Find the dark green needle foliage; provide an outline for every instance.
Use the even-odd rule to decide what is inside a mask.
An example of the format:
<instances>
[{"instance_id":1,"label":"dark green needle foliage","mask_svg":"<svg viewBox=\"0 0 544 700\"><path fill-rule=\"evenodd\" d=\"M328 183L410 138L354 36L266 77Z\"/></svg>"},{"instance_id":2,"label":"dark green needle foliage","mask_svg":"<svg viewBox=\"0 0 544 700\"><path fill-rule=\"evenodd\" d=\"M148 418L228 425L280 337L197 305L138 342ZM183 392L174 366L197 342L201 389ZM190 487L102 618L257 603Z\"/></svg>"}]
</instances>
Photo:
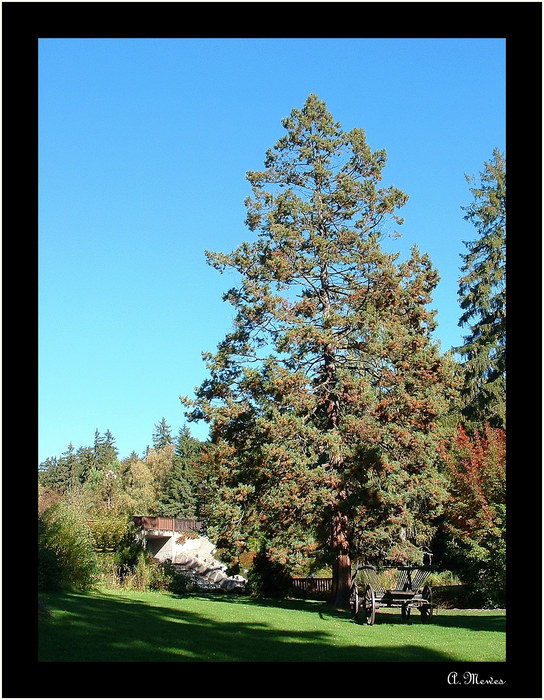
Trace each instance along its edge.
<instances>
[{"instance_id":1,"label":"dark green needle foliage","mask_svg":"<svg viewBox=\"0 0 544 700\"><path fill-rule=\"evenodd\" d=\"M463 358L464 382L462 391L463 415L468 426L483 426L487 420L492 427L505 428L506 352L506 182L505 159L498 149L494 149L492 159L486 163L479 180L466 176L468 182L474 185L470 188L474 202L463 210L467 213L464 218L476 227L477 239L464 243L469 251L463 255L462 275L459 286L459 297L463 313L458 324L469 329L461 347L457 349Z\"/></svg>"},{"instance_id":2,"label":"dark green needle foliage","mask_svg":"<svg viewBox=\"0 0 544 700\"><path fill-rule=\"evenodd\" d=\"M384 150L372 151L361 128L345 132L318 97L310 94L301 110L295 108L282 123L287 133L266 154L264 170L247 173L253 194L246 200L248 228L255 237L230 253L207 253L209 263L220 271L235 270L241 282L223 295L236 311L234 326L214 354L205 353L210 376L198 389L196 401L185 400L189 418L209 421L214 449L208 450L210 507L207 514L212 537L236 559L246 550L265 552L269 560L288 565L293 572L304 570L310 560L329 561L333 570L333 603L346 605L352 555L392 557L399 561L418 559L432 532L432 519L439 511L444 487L437 469L438 420L454 390L449 365L430 336L436 324L428 305L439 278L428 257L415 247L406 261L381 249L381 238L403 222L398 213L408 198L398 187L380 185L387 157Z\"/></svg>"}]
</instances>

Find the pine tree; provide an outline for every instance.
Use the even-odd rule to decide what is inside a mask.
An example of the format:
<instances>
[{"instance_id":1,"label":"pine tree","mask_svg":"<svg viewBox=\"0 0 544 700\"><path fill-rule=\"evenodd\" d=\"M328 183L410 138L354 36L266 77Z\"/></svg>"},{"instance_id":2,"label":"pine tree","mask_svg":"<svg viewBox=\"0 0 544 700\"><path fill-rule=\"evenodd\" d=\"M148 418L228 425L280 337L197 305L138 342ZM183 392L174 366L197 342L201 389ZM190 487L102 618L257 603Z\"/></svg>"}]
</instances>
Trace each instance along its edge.
<instances>
[{"instance_id":1,"label":"pine tree","mask_svg":"<svg viewBox=\"0 0 544 700\"><path fill-rule=\"evenodd\" d=\"M210 422L213 447L208 453L210 507L206 515L219 546L229 548L233 558L245 548L261 551L264 542L269 560L289 564L292 571L320 553L326 553L333 568L333 606L347 606L352 554L406 560L417 558L433 532L430 523L443 497L442 482L436 468L437 442L436 419L445 408L450 384L449 370L430 334L435 327L434 312L427 308L439 277L428 258L415 248L404 263L380 246L386 223L403 223L397 212L408 198L396 187L379 187L386 160L385 150L371 151L362 128L344 132L319 98L310 94L302 110L294 109L282 123L287 132L266 155L265 170L247 173L254 194L246 200L248 228L258 236L229 254L207 253L209 263L219 270L231 269L240 273L241 283L223 296L236 308L234 328L219 345L216 354L204 353L211 376L198 388L195 402L184 398L190 419Z\"/></svg>"},{"instance_id":2,"label":"pine tree","mask_svg":"<svg viewBox=\"0 0 544 700\"><path fill-rule=\"evenodd\" d=\"M494 149L492 160L485 163L485 169L480 175L480 181L466 176L467 181L475 186L470 188L475 201L463 210L467 212L464 218L476 227L478 235L476 240L465 242L469 252L462 256L464 262L458 292L463 313L458 326L468 326L470 330L463 343L457 350L464 359L464 385L462 391L463 415L469 426L482 425L487 421L494 427L505 428L506 350L506 188L505 159L498 149Z\"/></svg>"}]
</instances>

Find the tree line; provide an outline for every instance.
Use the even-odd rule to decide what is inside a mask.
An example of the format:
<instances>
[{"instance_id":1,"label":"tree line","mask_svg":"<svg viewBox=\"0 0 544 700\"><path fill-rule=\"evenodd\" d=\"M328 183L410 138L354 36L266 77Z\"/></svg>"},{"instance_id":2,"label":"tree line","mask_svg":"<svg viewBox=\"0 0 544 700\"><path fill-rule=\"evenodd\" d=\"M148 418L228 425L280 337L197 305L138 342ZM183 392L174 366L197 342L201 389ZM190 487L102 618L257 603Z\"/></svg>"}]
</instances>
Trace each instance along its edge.
<instances>
[{"instance_id":1,"label":"tree line","mask_svg":"<svg viewBox=\"0 0 544 700\"><path fill-rule=\"evenodd\" d=\"M397 187L381 185L387 158L385 149L372 150L361 127L345 132L316 94L310 97L281 122L286 132L266 154L264 169L246 174L253 193L246 199L247 225L253 237L230 253L205 252L209 263L219 271L234 270L241 281L223 295L236 311L232 329L213 352L204 353L209 375L192 398L181 397L189 421L205 420L210 426L210 442L196 445L185 427L185 438L196 450L182 458L179 443L158 444L161 427L155 426L157 442L142 461L134 455L113 468L95 464L109 442L98 435L91 454L65 454L60 462L77 464L63 472L72 487L77 481L109 509L116 502L126 508L149 507L168 515L192 502L234 572L250 554L294 574L329 565L333 579L332 606L346 607L353 561L416 563L430 549L477 588L488 603L504 601L506 507L505 502L505 312L505 157L495 148L479 177L467 177L473 200L463 215L476 228L476 239L465 243L459 282L460 326L467 330L462 346L443 353L433 335L436 325L431 296L440 278L428 255L414 246L405 260L383 248L384 237L402 225L401 210L409 197ZM40 477L43 488L60 468L50 463Z\"/></svg>"},{"instance_id":2,"label":"tree line","mask_svg":"<svg viewBox=\"0 0 544 700\"><path fill-rule=\"evenodd\" d=\"M166 420L162 418L154 427L151 444L141 458L134 451L127 457L120 460L114 437L108 429L103 436L97 428L92 446L81 446L76 451L71 443L60 457L48 458L39 465L39 510L44 510L62 497L77 495L85 504L90 514L105 510L132 515L162 515L183 518L196 518L200 509L198 486L203 480L203 466L201 462L201 453L205 444L192 436L188 427L184 424L175 438Z\"/></svg>"}]
</instances>

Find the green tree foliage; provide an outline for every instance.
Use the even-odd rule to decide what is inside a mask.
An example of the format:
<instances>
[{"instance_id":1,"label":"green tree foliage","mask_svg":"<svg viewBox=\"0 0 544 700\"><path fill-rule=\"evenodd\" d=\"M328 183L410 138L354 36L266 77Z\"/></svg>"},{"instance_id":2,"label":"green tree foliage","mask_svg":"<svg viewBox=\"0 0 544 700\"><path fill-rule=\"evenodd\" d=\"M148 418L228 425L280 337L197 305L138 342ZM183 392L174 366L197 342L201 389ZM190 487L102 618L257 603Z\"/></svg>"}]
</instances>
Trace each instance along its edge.
<instances>
[{"instance_id":1,"label":"green tree foliage","mask_svg":"<svg viewBox=\"0 0 544 700\"><path fill-rule=\"evenodd\" d=\"M506 367L505 360L506 326L506 186L505 159L498 149L494 149L492 159L486 163L478 181L466 175L474 201L470 206L463 208L466 213L464 218L475 226L478 236L475 240L465 243L468 251L463 257L462 275L459 287L459 296L463 312L458 325L469 327L469 332L458 351L464 359L464 385L462 390L463 416L469 424L482 426L486 420L494 427L505 427L505 405Z\"/></svg>"},{"instance_id":2,"label":"green tree foliage","mask_svg":"<svg viewBox=\"0 0 544 700\"><path fill-rule=\"evenodd\" d=\"M107 510L101 509L93 509L90 513L90 518L89 525L94 544L95 549L100 552L117 551L126 540L127 534L131 521L125 513L112 509Z\"/></svg>"},{"instance_id":3,"label":"green tree foliage","mask_svg":"<svg viewBox=\"0 0 544 700\"><path fill-rule=\"evenodd\" d=\"M80 484L84 484L88 477L91 471L96 465L95 453L92 446L81 446L76 452L78 467L78 476Z\"/></svg>"},{"instance_id":4,"label":"green tree foliage","mask_svg":"<svg viewBox=\"0 0 544 700\"><path fill-rule=\"evenodd\" d=\"M189 428L185 425L179 430L172 462L172 466L162 491L159 497L158 509L162 515L183 518L195 518L197 513L197 493L202 471L200 466L202 446L199 440L191 436Z\"/></svg>"},{"instance_id":5,"label":"green tree foliage","mask_svg":"<svg viewBox=\"0 0 544 700\"><path fill-rule=\"evenodd\" d=\"M115 439L108 429L103 437L98 430L95 431L94 450L94 457L96 466L104 468L111 463L117 461L118 451L115 445Z\"/></svg>"},{"instance_id":6,"label":"green tree foliage","mask_svg":"<svg viewBox=\"0 0 544 700\"><path fill-rule=\"evenodd\" d=\"M55 457L46 459L39 467L39 481L42 486L61 493L65 493L78 482L79 470L78 461L71 442L66 450L58 459Z\"/></svg>"},{"instance_id":7,"label":"green tree foliage","mask_svg":"<svg viewBox=\"0 0 544 700\"><path fill-rule=\"evenodd\" d=\"M344 132L320 99L310 94L302 110L294 109L282 123L287 132L266 155L265 170L247 173L253 194L246 200L248 228L258 236L229 254L207 252L208 262L220 271L235 270L242 281L223 296L237 309L233 329L219 345L216 354L205 353L210 376L199 388L195 402L185 398L189 419L210 422L213 447L208 456L208 497L213 500L206 514L219 547L229 548L234 560L250 544L265 541L268 558L295 568L320 553L328 555L333 567L333 603L345 606L349 589L352 552L401 560L417 558L432 532L431 522L443 497L443 483L437 471L438 416L445 411L452 391L451 370L430 336L435 327L434 312L427 308L439 277L428 258L414 247L408 260L399 263L397 254L385 253L380 244L388 225L403 223L398 213L408 196L395 187L380 187L386 156L385 150L371 151L362 128Z\"/></svg>"},{"instance_id":8,"label":"green tree foliage","mask_svg":"<svg viewBox=\"0 0 544 700\"><path fill-rule=\"evenodd\" d=\"M93 446L82 446L76 452L71 442L60 458L50 457L39 465L39 481L42 486L64 493L78 485L84 484L89 478L93 470L105 468L108 464L117 462L117 456L118 452L115 446L115 439L109 430L103 435L96 429Z\"/></svg>"},{"instance_id":9,"label":"green tree foliage","mask_svg":"<svg viewBox=\"0 0 544 700\"><path fill-rule=\"evenodd\" d=\"M130 514L135 515L157 515L157 493L154 484L154 478L151 470L144 460L142 460L136 456L128 459L128 461L123 463L124 472L122 478L123 491L127 499L127 509Z\"/></svg>"},{"instance_id":10,"label":"green tree foliage","mask_svg":"<svg viewBox=\"0 0 544 700\"><path fill-rule=\"evenodd\" d=\"M153 446L155 450L160 450L168 445L175 444L171 434L171 428L163 417L160 422L156 425L152 436Z\"/></svg>"},{"instance_id":11,"label":"green tree foliage","mask_svg":"<svg viewBox=\"0 0 544 700\"><path fill-rule=\"evenodd\" d=\"M196 500L191 486L185 476L185 469L183 463L178 462L174 466L169 476L165 489L161 495L158 502L158 511L165 516L180 518L194 518L196 515Z\"/></svg>"},{"instance_id":12,"label":"green tree foliage","mask_svg":"<svg viewBox=\"0 0 544 700\"><path fill-rule=\"evenodd\" d=\"M149 449L145 458L145 462L151 473L155 492L155 496L157 503L161 496L165 491L176 461L175 446L173 443L158 449L153 448Z\"/></svg>"},{"instance_id":13,"label":"green tree foliage","mask_svg":"<svg viewBox=\"0 0 544 700\"><path fill-rule=\"evenodd\" d=\"M134 452L122 461L118 461L114 438L109 430L103 436L96 430L94 445L90 447L81 447L75 452L72 443L60 458L50 457L38 466L39 513L60 499L77 493L85 500L90 519L102 511L111 511L108 517L114 514L133 515L168 515L178 517L195 517L198 509L197 492L204 473L201 459L202 443L192 436L186 425L181 429L176 440L172 439L170 427L163 418L155 427L153 435L153 448L148 448L145 457L141 458Z\"/></svg>"},{"instance_id":14,"label":"green tree foliage","mask_svg":"<svg viewBox=\"0 0 544 700\"><path fill-rule=\"evenodd\" d=\"M69 482L69 476L64 464L59 464L57 457L49 457L39 465L39 483L45 488L63 493L68 488Z\"/></svg>"},{"instance_id":15,"label":"green tree foliage","mask_svg":"<svg viewBox=\"0 0 544 700\"><path fill-rule=\"evenodd\" d=\"M94 505L96 509L105 509L109 510L119 505L122 498L122 486L120 477L121 465L116 459L103 465L98 464L91 469L83 488L91 497Z\"/></svg>"},{"instance_id":16,"label":"green tree foliage","mask_svg":"<svg viewBox=\"0 0 544 700\"><path fill-rule=\"evenodd\" d=\"M98 562L94 549L94 543L89 526L80 512L64 501L60 501L45 511L38 519L38 584L40 589L45 590L61 587L83 589L91 588L97 579Z\"/></svg>"},{"instance_id":17,"label":"green tree foliage","mask_svg":"<svg viewBox=\"0 0 544 700\"><path fill-rule=\"evenodd\" d=\"M447 539L446 554L448 566L459 573L465 583L469 584L475 596L475 604L482 605L504 606L506 590L506 438L503 430L486 423L481 433L477 428L471 438L461 425L456 436L444 451L445 462L450 486L450 497L445 509L444 527Z\"/></svg>"},{"instance_id":18,"label":"green tree foliage","mask_svg":"<svg viewBox=\"0 0 544 700\"><path fill-rule=\"evenodd\" d=\"M197 482L201 475L199 471L199 463L202 447L202 443L191 435L189 427L185 425L179 430L176 443L175 454L185 466L187 479L193 483Z\"/></svg>"},{"instance_id":19,"label":"green tree foliage","mask_svg":"<svg viewBox=\"0 0 544 700\"><path fill-rule=\"evenodd\" d=\"M247 577L248 585L250 592L257 597L270 597L274 598L283 597L289 593L292 584L291 577L286 567L277 561L271 560L267 554L265 549L262 549L254 558Z\"/></svg>"}]
</instances>

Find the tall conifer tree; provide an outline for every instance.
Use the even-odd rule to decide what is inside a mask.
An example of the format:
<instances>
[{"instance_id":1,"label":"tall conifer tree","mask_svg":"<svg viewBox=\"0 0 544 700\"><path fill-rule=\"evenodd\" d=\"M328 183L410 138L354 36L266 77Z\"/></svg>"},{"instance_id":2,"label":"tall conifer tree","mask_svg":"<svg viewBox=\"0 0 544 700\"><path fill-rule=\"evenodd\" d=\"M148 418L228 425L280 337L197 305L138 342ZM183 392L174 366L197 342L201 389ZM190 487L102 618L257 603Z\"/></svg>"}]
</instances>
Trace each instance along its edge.
<instances>
[{"instance_id":1,"label":"tall conifer tree","mask_svg":"<svg viewBox=\"0 0 544 700\"><path fill-rule=\"evenodd\" d=\"M462 391L463 414L469 426L483 426L487 420L493 427L505 428L506 412L505 402L506 382L506 177L504 156L495 147L492 159L486 163L479 181L466 175L467 181L473 185L470 190L474 198L472 205L463 208L466 213L464 218L475 226L478 235L476 239L465 243L468 251L463 257L462 275L459 285L459 296L463 313L458 324L470 330L458 352L463 356L464 384Z\"/></svg>"},{"instance_id":2,"label":"tall conifer tree","mask_svg":"<svg viewBox=\"0 0 544 700\"><path fill-rule=\"evenodd\" d=\"M405 262L381 249L380 241L389 223L402 224L398 212L408 197L396 187L379 187L386 158L385 150L371 151L362 128L344 132L318 97L310 94L301 110L295 109L282 123L287 132L266 155L265 170L247 173L253 194L246 200L248 228L258 236L229 254L207 253L209 263L219 270L237 270L242 281L223 296L236 308L234 328L219 345L216 354L205 354L211 376L198 388L195 402L185 398L189 419L211 422L210 477L209 497L215 499L207 514L213 536L234 555L251 546L255 552L264 543L269 557L297 569L310 557L327 556L333 570L332 605L347 606L353 554L403 561L417 559L431 535L430 520L437 514L442 495L442 483L436 469L437 418L444 409L451 386L449 370L430 334L435 327L434 312L427 308L438 277L429 259L415 248Z\"/></svg>"},{"instance_id":3,"label":"tall conifer tree","mask_svg":"<svg viewBox=\"0 0 544 700\"><path fill-rule=\"evenodd\" d=\"M163 417L159 423L154 427L154 431L152 436L153 446L155 450L159 450L166 446L174 443L171 432L171 428Z\"/></svg>"}]
</instances>

